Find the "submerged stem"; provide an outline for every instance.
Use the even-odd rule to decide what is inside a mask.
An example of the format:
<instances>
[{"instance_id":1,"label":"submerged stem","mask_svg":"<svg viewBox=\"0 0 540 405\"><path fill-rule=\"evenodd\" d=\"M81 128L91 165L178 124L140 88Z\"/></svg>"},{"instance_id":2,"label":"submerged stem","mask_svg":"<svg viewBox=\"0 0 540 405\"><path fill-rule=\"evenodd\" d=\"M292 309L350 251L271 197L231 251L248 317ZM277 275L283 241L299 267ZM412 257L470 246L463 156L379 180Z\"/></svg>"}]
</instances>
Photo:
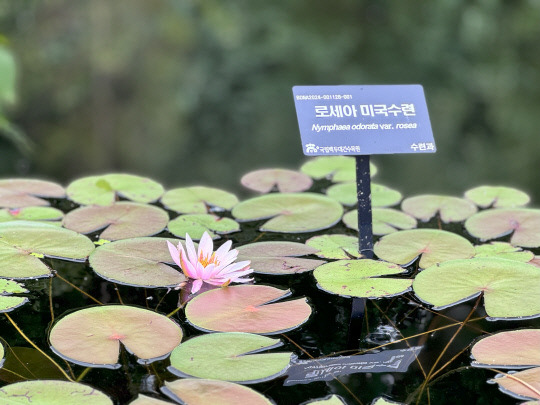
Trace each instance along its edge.
<instances>
[{"instance_id":1,"label":"submerged stem","mask_svg":"<svg viewBox=\"0 0 540 405\"><path fill-rule=\"evenodd\" d=\"M48 355L29 339L9 315L8 313L4 313L4 314L20 335L32 346L55 365L65 377L67 380L73 382L72 378L65 372L66 371Z\"/></svg>"},{"instance_id":2,"label":"submerged stem","mask_svg":"<svg viewBox=\"0 0 540 405\"><path fill-rule=\"evenodd\" d=\"M92 300L100 305L104 305L104 304L92 296L73 284L61 276L57 273L56 272L56 277L57 277L75 289Z\"/></svg>"},{"instance_id":3,"label":"submerged stem","mask_svg":"<svg viewBox=\"0 0 540 405\"><path fill-rule=\"evenodd\" d=\"M90 367L86 367L76 379L75 381L78 382L80 382L86 375L91 369Z\"/></svg>"}]
</instances>

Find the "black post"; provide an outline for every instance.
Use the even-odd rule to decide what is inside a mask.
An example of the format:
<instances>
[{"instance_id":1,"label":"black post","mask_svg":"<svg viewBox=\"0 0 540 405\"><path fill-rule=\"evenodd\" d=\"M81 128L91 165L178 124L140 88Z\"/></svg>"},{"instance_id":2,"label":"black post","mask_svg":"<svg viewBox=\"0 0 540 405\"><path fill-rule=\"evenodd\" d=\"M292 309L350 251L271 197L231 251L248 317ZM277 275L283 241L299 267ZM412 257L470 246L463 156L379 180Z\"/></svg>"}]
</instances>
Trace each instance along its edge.
<instances>
[{"instance_id":1,"label":"black post","mask_svg":"<svg viewBox=\"0 0 540 405\"><path fill-rule=\"evenodd\" d=\"M372 207L371 206L371 193L370 162L369 155L356 156L356 175L357 187L359 243L359 251L365 259L373 259ZM361 336L366 302L366 298L353 298L348 337L348 349L355 349L359 347L359 340Z\"/></svg>"}]
</instances>

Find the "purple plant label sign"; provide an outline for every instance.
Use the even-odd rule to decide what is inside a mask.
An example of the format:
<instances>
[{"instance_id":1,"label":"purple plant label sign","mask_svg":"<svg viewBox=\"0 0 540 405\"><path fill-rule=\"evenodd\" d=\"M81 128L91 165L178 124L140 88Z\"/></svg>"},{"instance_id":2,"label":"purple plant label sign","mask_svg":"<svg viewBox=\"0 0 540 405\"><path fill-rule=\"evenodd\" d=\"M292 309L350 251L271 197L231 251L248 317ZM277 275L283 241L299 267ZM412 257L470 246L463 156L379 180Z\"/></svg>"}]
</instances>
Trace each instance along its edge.
<instances>
[{"instance_id":1,"label":"purple plant label sign","mask_svg":"<svg viewBox=\"0 0 540 405\"><path fill-rule=\"evenodd\" d=\"M421 85L350 85L328 86L293 86L293 92L301 137L304 154L309 156L334 155L361 155L407 153L434 153L436 149L423 89Z\"/></svg>"}]
</instances>

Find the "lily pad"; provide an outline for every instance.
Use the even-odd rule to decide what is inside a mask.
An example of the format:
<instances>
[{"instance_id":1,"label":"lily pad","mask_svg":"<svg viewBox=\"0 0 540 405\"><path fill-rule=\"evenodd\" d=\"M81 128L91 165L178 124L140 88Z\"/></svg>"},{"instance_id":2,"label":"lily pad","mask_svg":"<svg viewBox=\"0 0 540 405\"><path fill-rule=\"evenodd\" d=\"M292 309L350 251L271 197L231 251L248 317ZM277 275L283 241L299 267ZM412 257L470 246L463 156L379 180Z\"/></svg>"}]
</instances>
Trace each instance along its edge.
<instances>
[{"instance_id":1,"label":"lily pad","mask_svg":"<svg viewBox=\"0 0 540 405\"><path fill-rule=\"evenodd\" d=\"M426 268L438 263L450 260L459 259L464 259L472 257L475 253L473 245L466 239L456 234L447 231L428 229L413 229L400 231L383 236L374 246L374 253L381 259L390 262L402 265L406 265L413 262L420 255L419 268Z\"/></svg>"},{"instance_id":2,"label":"lily pad","mask_svg":"<svg viewBox=\"0 0 540 405\"><path fill-rule=\"evenodd\" d=\"M335 182L343 182L354 181L356 178L356 163L355 158L344 156L321 156L310 160L303 164L300 170L304 173L315 179L321 179L325 178L330 179ZM370 162L370 169L371 177L375 176L377 172L377 167Z\"/></svg>"},{"instance_id":3,"label":"lily pad","mask_svg":"<svg viewBox=\"0 0 540 405\"><path fill-rule=\"evenodd\" d=\"M76 403L82 405L113 405L113 401L103 393L93 387L80 383L56 380L35 380L33 381L25 381L3 386L0 392L0 402L11 405L22 404L57 405L68 405Z\"/></svg>"},{"instance_id":4,"label":"lily pad","mask_svg":"<svg viewBox=\"0 0 540 405\"><path fill-rule=\"evenodd\" d=\"M315 249L314 254L320 257L330 259L348 259L354 257L359 257L363 256L358 252L359 246L358 238L342 234L332 234L330 235L323 235L312 237L306 241L306 245Z\"/></svg>"},{"instance_id":5,"label":"lily pad","mask_svg":"<svg viewBox=\"0 0 540 405\"><path fill-rule=\"evenodd\" d=\"M162 231L166 226L169 220L167 212L157 207L144 204L125 202L119 202L106 206L93 206L81 207L68 213L64 219L63 224L64 227L80 233L86 234L98 231L104 229L100 234L100 238L111 241L130 238L149 236L154 235Z\"/></svg>"},{"instance_id":6,"label":"lily pad","mask_svg":"<svg viewBox=\"0 0 540 405\"><path fill-rule=\"evenodd\" d=\"M371 404L372 405L406 405L400 402L397 402L386 399L388 398L381 397L377 397L379 398L375 398Z\"/></svg>"},{"instance_id":7,"label":"lily pad","mask_svg":"<svg viewBox=\"0 0 540 405\"><path fill-rule=\"evenodd\" d=\"M317 404L322 405L320 404L329 405L343 405L346 403L339 396L335 395L332 395L327 397L319 399L312 400L304 403L301 405L315 404Z\"/></svg>"},{"instance_id":8,"label":"lily pad","mask_svg":"<svg viewBox=\"0 0 540 405\"><path fill-rule=\"evenodd\" d=\"M37 256L48 256L83 261L94 249L94 244L85 236L70 230L57 227L53 225L35 222L19 221L0 223L0 277L20 279L51 276L51 271Z\"/></svg>"},{"instance_id":9,"label":"lily pad","mask_svg":"<svg viewBox=\"0 0 540 405\"><path fill-rule=\"evenodd\" d=\"M284 193L293 192L301 192L309 189L314 181L306 174L291 170L275 168L277 169L265 169L253 171L248 173L241 178L241 184L249 189L263 193L267 193L271 191L275 188L280 192Z\"/></svg>"},{"instance_id":10,"label":"lily pad","mask_svg":"<svg viewBox=\"0 0 540 405\"><path fill-rule=\"evenodd\" d=\"M84 366L91 367L119 368L118 359L121 342L127 350L138 358L139 363L145 364L165 358L180 342L182 338L182 330L177 324L167 317L152 311L132 306L106 305L82 309L63 317L54 324L50 332L49 339L53 351L64 359Z\"/></svg>"},{"instance_id":11,"label":"lily pad","mask_svg":"<svg viewBox=\"0 0 540 405\"><path fill-rule=\"evenodd\" d=\"M540 366L540 329L521 329L496 333L496 334L483 338L474 344L471 350L472 357L474 358L472 365L476 367L505 368L527 368L536 366Z\"/></svg>"},{"instance_id":12,"label":"lily pad","mask_svg":"<svg viewBox=\"0 0 540 405\"><path fill-rule=\"evenodd\" d=\"M64 215L63 212L55 208L49 207L40 206L36 207L26 207L14 209L0 209L0 222L15 221L15 220L36 221L55 221L62 220Z\"/></svg>"},{"instance_id":13,"label":"lily pad","mask_svg":"<svg viewBox=\"0 0 540 405\"><path fill-rule=\"evenodd\" d=\"M142 394L139 394L135 400L129 403L129 405L172 405L173 403L166 401L165 401L151 397L146 396Z\"/></svg>"},{"instance_id":14,"label":"lily pad","mask_svg":"<svg viewBox=\"0 0 540 405\"><path fill-rule=\"evenodd\" d=\"M372 208L372 231L374 235L386 235L401 230L406 230L416 228L417 222L415 218L400 211L390 208ZM342 221L347 227L358 231L358 215L356 210L350 211L343 216Z\"/></svg>"},{"instance_id":15,"label":"lily pad","mask_svg":"<svg viewBox=\"0 0 540 405\"><path fill-rule=\"evenodd\" d=\"M255 273L281 275L300 273L312 270L318 266L325 263L324 261L297 257L314 254L318 251L314 248L300 243L292 242L279 242L258 242L238 247L238 261L251 260L250 266Z\"/></svg>"},{"instance_id":16,"label":"lily pad","mask_svg":"<svg viewBox=\"0 0 540 405\"><path fill-rule=\"evenodd\" d=\"M343 212L341 204L327 197L313 193L273 193L246 200L233 207L232 214L238 221L251 221L272 218L261 226L260 230L265 231L291 233L311 232L331 227L341 219Z\"/></svg>"},{"instance_id":17,"label":"lily pad","mask_svg":"<svg viewBox=\"0 0 540 405\"><path fill-rule=\"evenodd\" d=\"M170 358L171 366L167 369L172 373L184 377L194 377L243 383L257 383L277 378L285 373L290 363L292 352L254 354L258 352L271 349L281 345L281 340L247 333L214 333L195 337L183 343L173 350Z\"/></svg>"},{"instance_id":18,"label":"lily pad","mask_svg":"<svg viewBox=\"0 0 540 405\"><path fill-rule=\"evenodd\" d=\"M311 314L311 309L307 302L306 298L302 298L280 302L273 302L289 296L290 292L263 285L238 285L208 291L193 298L186 306L185 313L187 320L198 329L205 331L236 332L243 332L261 334L276 334L291 330L306 322Z\"/></svg>"},{"instance_id":19,"label":"lily pad","mask_svg":"<svg viewBox=\"0 0 540 405\"><path fill-rule=\"evenodd\" d=\"M153 288L158 287L170 287L177 286L186 281L186 277L180 272L165 263L174 264L166 244L168 240L176 246L179 240L147 237L122 240L100 246L90 255L89 260L90 265L99 276L107 280L127 285Z\"/></svg>"},{"instance_id":20,"label":"lily pad","mask_svg":"<svg viewBox=\"0 0 540 405\"><path fill-rule=\"evenodd\" d=\"M176 236L184 238L187 232L193 240L200 240L206 231L213 239L218 239L222 235L240 231L240 226L237 222L230 218L219 217L211 214L188 214L186 215L182 215L170 221L168 225L169 232Z\"/></svg>"},{"instance_id":21,"label":"lily pad","mask_svg":"<svg viewBox=\"0 0 540 405\"><path fill-rule=\"evenodd\" d=\"M259 405L273 405L268 399L254 390L242 385L225 381L202 379L182 379L170 382L165 381L165 387L160 388L163 393L179 403L193 405L213 405L217 404L224 405L236 405L240 404Z\"/></svg>"},{"instance_id":22,"label":"lily pad","mask_svg":"<svg viewBox=\"0 0 540 405\"><path fill-rule=\"evenodd\" d=\"M465 197L473 202L480 207L485 208L491 207L496 208L507 208L524 206L529 203L530 197L524 192L514 188L499 186L479 186L465 192Z\"/></svg>"},{"instance_id":23,"label":"lily pad","mask_svg":"<svg viewBox=\"0 0 540 405\"><path fill-rule=\"evenodd\" d=\"M465 220L477 212L477 208L475 204L465 199L450 196L436 195L421 195L413 197L407 198L402 202L401 208L404 212L413 216L423 221L428 221L438 213L442 221L446 223L453 222L460 222Z\"/></svg>"},{"instance_id":24,"label":"lily pad","mask_svg":"<svg viewBox=\"0 0 540 405\"><path fill-rule=\"evenodd\" d=\"M371 201L372 207L386 207L398 204L402 200L402 195L397 191L383 185L372 183L371 186ZM356 182L349 182L345 183L336 184L328 188L326 192L327 196L347 206L351 206L356 205L358 201L357 196L357 189Z\"/></svg>"},{"instance_id":25,"label":"lily pad","mask_svg":"<svg viewBox=\"0 0 540 405\"><path fill-rule=\"evenodd\" d=\"M69 199L83 205L111 205L120 197L136 202L143 203L148 203L153 202L159 199L164 191L163 187L158 183L148 178L127 174L105 174L105 175L85 177L74 181L67 187L66 192Z\"/></svg>"},{"instance_id":26,"label":"lily pad","mask_svg":"<svg viewBox=\"0 0 540 405\"><path fill-rule=\"evenodd\" d=\"M51 198L63 198L65 194L64 188L58 184L47 181L31 179L8 179L4 180L0 180L0 207L9 208L19 208L31 206L48 206L50 202L38 197Z\"/></svg>"},{"instance_id":27,"label":"lily pad","mask_svg":"<svg viewBox=\"0 0 540 405\"><path fill-rule=\"evenodd\" d=\"M453 260L429 267L417 275L413 284L415 294L423 301L435 306L435 309L440 309L461 303L483 294L485 310L488 316L493 319L510 319L540 316L540 272L535 266L510 260L494 258L476 258L472 260Z\"/></svg>"},{"instance_id":28,"label":"lily pad","mask_svg":"<svg viewBox=\"0 0 540 405\"><path fill-rule=\"evenodd\" d=\"M509 209L502 208L498 209L491 209L480 212L471 217L465 222L465 226L468 232L473 236L482 240L486 240L495 239L512 233L510 241L511 245L532 248L540 246L540 210L536 209Z\"/></svg>"},{"instance_id":29,"label":"lily pad","mask_svg":"<svg viewBox=\"0 0 540 405\"><path fill-rule=\"evenodd\" d=\"M178 188L167 191L161 199L161 202L166 208L179 213L192 214L203 214L208 212L209 208L220 210L231 210L238 202L237 197L231 193L220 189L201 186L191 186L193 187Z\"/></svg>"},{"instance_id":30,"label":"lily pad","mask_svg":"<svg viewBox=\"0 0 540 405\"><path fill-rule=\"evenodd\" d=\"M28 302L28 298L24 297L11 296L11 294L17 294L26 293L29 291L23 287L23 285L12 280L0 279L0 313L4 312L8 312L13 310L23 305ZM3 353L0 357L3 358Z\"/></svg>"},{"instance_id":31,"label":"lily pad","mask_svg":"<svg viewBox=\"0 0 540 405\"><path fill-rule=\"evenodd\" d=\"M540 399L540 367L529 369L515 373L497 376L496 378L489 381L490 382L498 384L501 391L518 399Z\"/></svg>"},{"instance_id":32,"label":"lily pad","mask_svg":"<svg viewBox=\"0 0 540 405\"><path fill-rule=\"evenodd\" d=\"M373 298L390 297L402 294L410 290L413 280L402 278L377 278L380 276L385 276L405 273L406 270L397 265L368 259L360 259L358 260L341 260L323 265L319 267L314 271L314 275L320 288L328 292L342 296L354 297Z\"/></svg>"},{"instance_id":33,"label":"lily pad","mask_svg":"<svg viewBox=\"0 0 540 405\"><path fill-rule=\"evenodd\" d=\"M514 260L522 262L529 262L534 259L534 253L530 251L522 250L521 248L512 246L511 244L504 242L492 242L488 244L479 245L475 246L475 258L480 257L496 257L510 260Z\"/></svg>"}]
</instances>

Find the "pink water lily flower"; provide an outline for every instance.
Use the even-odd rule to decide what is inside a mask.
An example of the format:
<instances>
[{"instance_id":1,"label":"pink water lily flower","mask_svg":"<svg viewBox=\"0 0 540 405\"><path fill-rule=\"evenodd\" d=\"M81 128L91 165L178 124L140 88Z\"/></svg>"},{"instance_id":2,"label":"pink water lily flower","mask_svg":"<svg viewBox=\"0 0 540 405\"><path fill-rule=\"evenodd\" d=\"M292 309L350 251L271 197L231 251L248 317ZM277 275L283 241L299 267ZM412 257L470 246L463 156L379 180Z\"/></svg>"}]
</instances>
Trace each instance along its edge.
<instances>
[{"instance_id":1,"label":"pink water lily flower","mask_svg":"<svg viewBox=\"0 0 540 405\"><path fill-rule=\"evenodd\" d=\"M232 243L230 240L225 243L214 252L212 238L205 232L200 241L197 253L191 238L186 233L186 251L180 242L176 248L171 242L167 241L170 253L174 261L183 271L186 276L194 280L191 291L192 295L201 289L203 282L213 285L220 286L225 286L232 282L244 283L253 280L248 278L240 278L254 271L250 268L250 261L245 261L233 263L237 259L238 252L236 249L230 250Z\"/></svg>"}]
</instances>

